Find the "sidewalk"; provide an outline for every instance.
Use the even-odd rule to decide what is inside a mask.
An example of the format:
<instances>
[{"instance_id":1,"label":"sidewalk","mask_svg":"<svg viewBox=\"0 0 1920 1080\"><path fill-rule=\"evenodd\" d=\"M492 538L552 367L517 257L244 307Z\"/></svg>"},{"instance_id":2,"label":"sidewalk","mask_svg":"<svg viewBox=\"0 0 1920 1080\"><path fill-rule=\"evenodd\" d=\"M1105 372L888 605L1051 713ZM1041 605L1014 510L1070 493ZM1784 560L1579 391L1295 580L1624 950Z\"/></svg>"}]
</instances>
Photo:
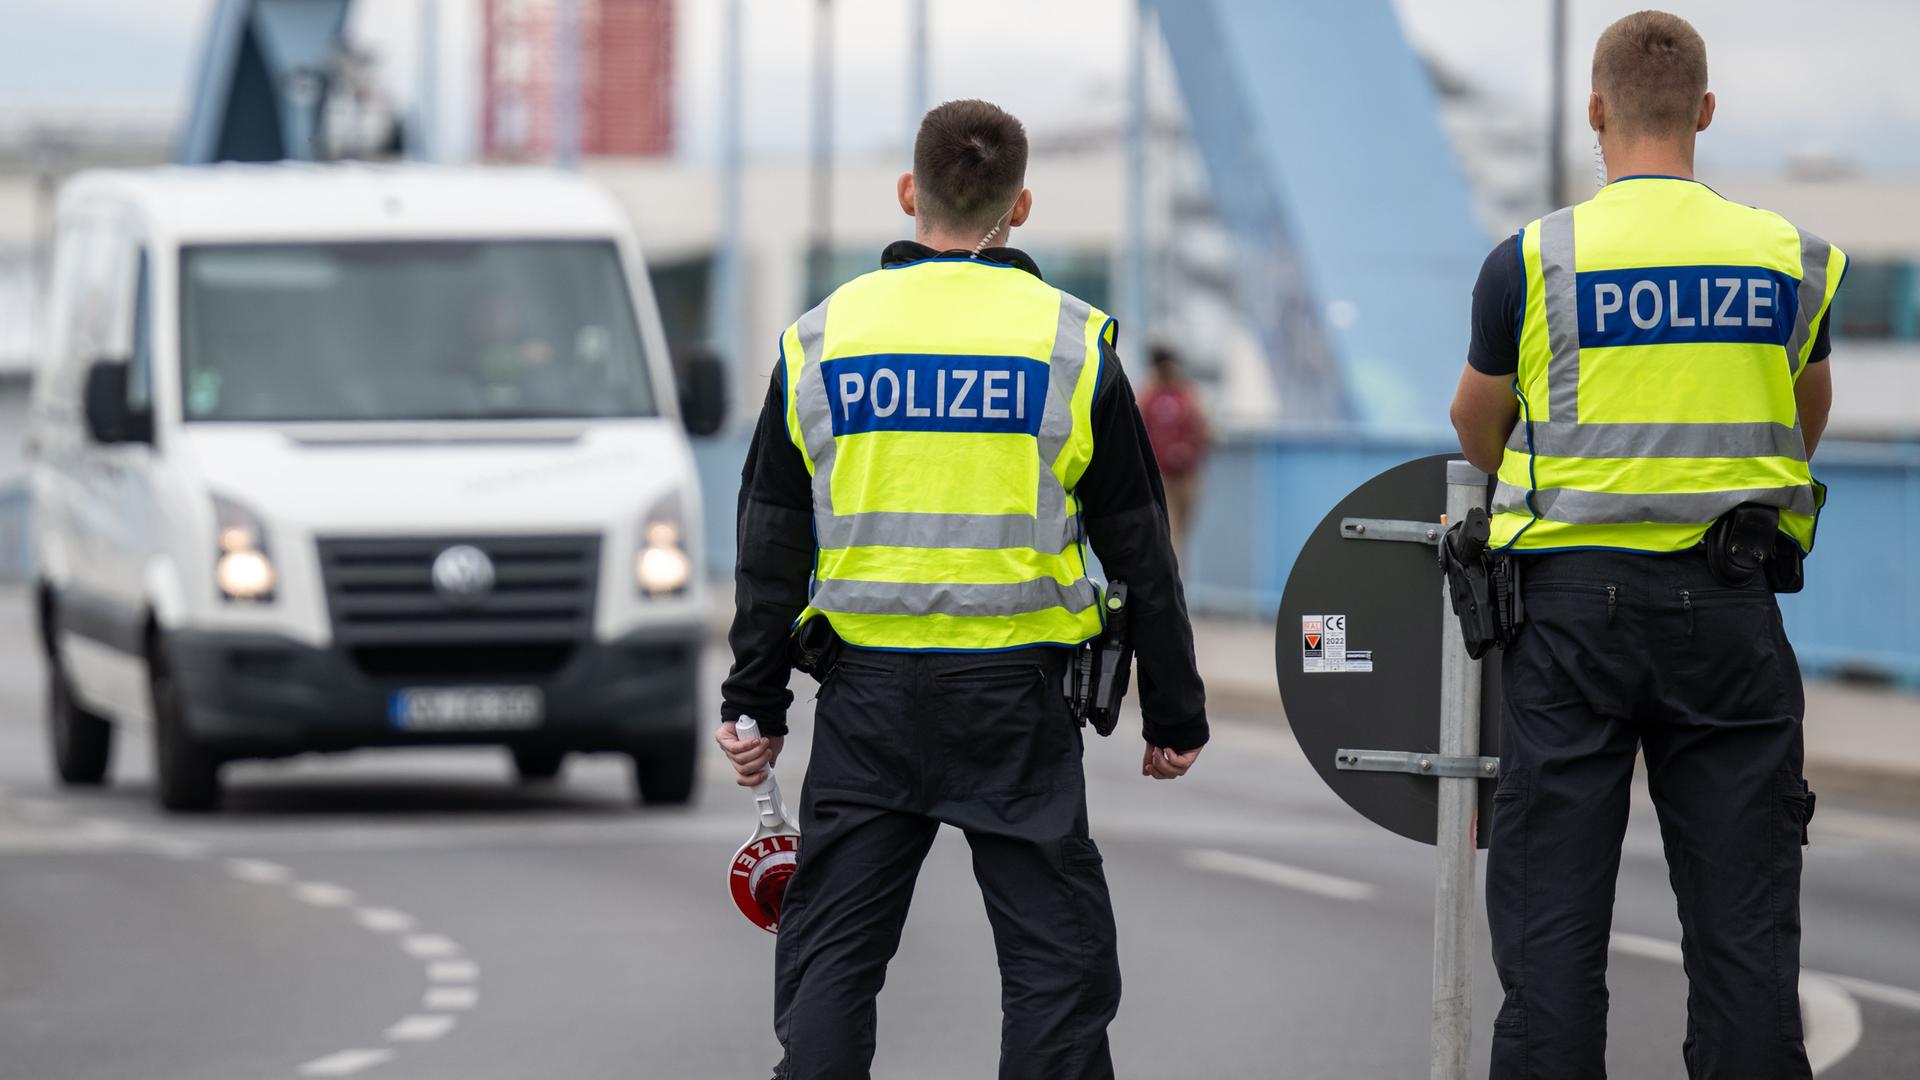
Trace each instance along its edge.
<instances>
[{"instance_id":1,"label":"sidewalk","mask_svg":"<svg viewBox=\"0 0 1920 1080\"><path fill-rule=\"evenodd\" d=\"M1920 696L1896 689L1826 680L1809 680L1806 686L1806 773L1817 790L1920 802ZM1285 724L1277 687L1273 625L1246 620L1201 618L1194 622L1197 657L1212 709L1244 719L1266 719Z\"/></svg>"}]
</instances>

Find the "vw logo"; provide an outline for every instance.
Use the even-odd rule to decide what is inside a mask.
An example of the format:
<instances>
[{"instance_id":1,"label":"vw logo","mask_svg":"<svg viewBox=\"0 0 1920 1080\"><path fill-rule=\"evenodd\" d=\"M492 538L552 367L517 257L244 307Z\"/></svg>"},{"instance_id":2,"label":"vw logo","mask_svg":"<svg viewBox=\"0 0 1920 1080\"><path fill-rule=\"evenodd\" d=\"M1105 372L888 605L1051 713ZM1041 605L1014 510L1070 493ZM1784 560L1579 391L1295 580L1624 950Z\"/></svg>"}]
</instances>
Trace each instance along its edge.
<instances>
[{"instance_id":1,"label":"vw logo","mask_svg":"<svg viewBox=\"0 0 1920 1080\"><path fill-rule=\"evenodd\" d=\"M434 560L431 570L431 579L435 590L442 600L453 606L469 606L479 602L492 590L495 580L494 566L490 558L481 550L473 546L461 544L446 548Z\"/></svg>"}]
</instances>

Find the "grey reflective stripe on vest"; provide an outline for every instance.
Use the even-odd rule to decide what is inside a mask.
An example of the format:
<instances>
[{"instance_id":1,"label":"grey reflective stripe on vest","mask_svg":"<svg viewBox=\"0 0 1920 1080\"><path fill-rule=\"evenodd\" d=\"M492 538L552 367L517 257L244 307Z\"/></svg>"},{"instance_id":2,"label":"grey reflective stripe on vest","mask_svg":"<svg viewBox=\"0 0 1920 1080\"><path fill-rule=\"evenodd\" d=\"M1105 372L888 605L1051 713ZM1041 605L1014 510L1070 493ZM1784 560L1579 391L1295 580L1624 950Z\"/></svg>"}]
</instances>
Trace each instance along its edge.
<instances>
[{"instance_id":1,"label":"grey reflective stripe on vest","mask_svg":"<svg viewBox=\"0 0 1920 1080\"><path fill-rule=\"evenodd\" d=\"M1548 370L1548 420L1577 422L1580 351L1573 214L1570 206L1546 215L1540 224L1540 251L1543 285L1543 299L1550 351Z\"/></svg>"},{"instance_id":2,"label":"grey reflective stripe on vest","mask_svg":"<svg viewBox=\"0 0 1920 1080\"><path fill-rule=\"evenodd\" d=\"M1033 548L1049 554L1058 554L1079 539L1077 518L1069 518L1066 508L1066 492L1053 468L1073 432L1072 401L1084 368L1087 351L1087 324L1092 310L1089 304L1065 292L1059 292L1060 305L1049 362L1048 393L1037 441L1038 465L1036 506Z\"/></svg>"},{"instance_id":3,"label":"grey reflective stripe on vest","mask_svg":"<svg viewBox=\"0 0 1920 1080\"><path fill-rule=\"evenodd\" d=\"M1097 603L1097 588L1084 578L1067 585L1048 577L1013 583L974 584L881 582L827 577L819 580L810 604L823 611L851 614L922 616L938 614L953 616L1018 616L1060 607L1077 613Z\"/></svg>"},{"instance_id":4,"label":"grey reflective stripe on vest","mask_svg":"<svg viewBox=\"0 0 1920 1080\"><path fill-rule=\"evenodd\" d=\"M1771 422L1701 423L1576 423L1538 422L1516 425L1507 447L1522 453L1531 451L1545 457L1594 458L1660 458L1779 457L1806 461L1801 429Z\"/></svg>"},{"instance_id":5,"label":"grey reflective stripe on vest","mask_svg":"<svg viewBox=\"0 0 1920 1080\"><path fill-rule=\"evenodd\" d=\"M1063 291L1049 363L1048 391L1037 441L1036 514L987 515L882 511L850 514L835 513L830 489L836 446L822 360L827 307L831 297L801 317L796 325L804 360L796 396L799 424L814 468L813 489L817 542L826 549L866 546L1003 549L1026 548L1052 555L1065 551L1080 539L1077 519L1066 513L1066 492L1052 468L1073 432L1072 398L1085 365L1090 305Z\"/></svg>"},{"instance_id":6,"label":"grey reflective stripe on vest","mask_svg":"<svg viewBox=\"0 0 1920 1080\"><path fill-rule=\"evenodd\" d=\"M1789 371L1798 370L1801 355L1812 333L1812 323L1819 314L1826 297L1826 286L1831 247L1829 243L1803 230L1799 230L1802 277L1797 291L1798 309L1796 321L1787 347Z\"/></svg>"},{"instance_id":7,"label":"grey reflective stripe on vest","mask_svg":"<svg viewBox=\"0 0 1920 1080\"><path fill-rule=\"evenodd\" d=\"M1707 524L1742 503L1757 503L1812 516L1819 506L1813 485L1691 493L1616 493L1567 488L1549 488L1531 492L1531 505L1541 518L1568 524L1615 524L1646 523ZM1529 514L1529 490L1503 481L1496 486L1493 503L1495 512Z\"/></svg>"},{"instance_id":8,"label":"grey reflective stripe on vest","mask_svg":"<svg viewBox=\"0 0 1920 1080\"><path fill-rule=\"evenodd\" d=\"M798 319L795 327L803 355L798 384L794 389L797 417L808 454L814 465L813 490L816 521L832 518L831 481L836 447L831 418L831 406L821 361L827 310L832 298L830 296Z\"/></svg>"}]
</instances>

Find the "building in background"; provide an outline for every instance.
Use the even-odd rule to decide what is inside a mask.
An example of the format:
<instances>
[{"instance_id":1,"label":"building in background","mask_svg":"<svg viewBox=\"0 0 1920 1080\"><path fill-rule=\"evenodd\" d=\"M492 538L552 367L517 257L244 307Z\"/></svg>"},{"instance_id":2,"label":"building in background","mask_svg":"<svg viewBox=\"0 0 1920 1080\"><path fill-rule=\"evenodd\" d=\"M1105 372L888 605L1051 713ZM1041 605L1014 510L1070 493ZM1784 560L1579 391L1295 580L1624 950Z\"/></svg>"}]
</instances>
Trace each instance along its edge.
<instances>
[{"instance_id":1,"label":"building in background","mask_svg":"<svg viewBox=\"0 0 1920 1080\"><path fill-rule=\"evenodd\" d=\"M588 156L659 156L673 149L675 0L484 0L481 31L482 153L489 160L544 161L554 157L565 112L557 96L567 85L564 61L570 39L567 18L577 18L579 151Z\"/></svg>"}]
</instances>

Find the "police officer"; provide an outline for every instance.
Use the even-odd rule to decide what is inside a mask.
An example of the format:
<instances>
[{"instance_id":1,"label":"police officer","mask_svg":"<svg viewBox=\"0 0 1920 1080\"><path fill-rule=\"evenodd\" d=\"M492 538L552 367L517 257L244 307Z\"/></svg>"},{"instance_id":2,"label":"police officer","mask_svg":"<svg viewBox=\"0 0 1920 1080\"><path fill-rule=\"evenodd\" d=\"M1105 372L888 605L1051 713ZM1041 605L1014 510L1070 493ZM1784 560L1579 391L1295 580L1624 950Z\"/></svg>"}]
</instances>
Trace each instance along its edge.
<instances>
[{"instance_id":1,"label":"police officer","mask_svg":"<svg viewBox=\"0 0 1920 1080\"><path fill-rule=\"evenodd\" d=\"M899 206L914 219L916 240L889 245L878 270L850 281L787 329L742 480L732 666L717 740L749 785L777 758L787 726L790 629L824 619L843 642L822 687L798 823L804 837L776 943L775 1030L786 1052L781 1078L866 1078L875 1045L875 999L899 940L918 869L941 823L964 831L993 932L1003 982L1002 1077L1065 1080L1113 1076L1106 1033L1120 994L1114 924L1099 852L1088 833L1079 732L1061 692L1071 648L1101 633L1099 590L1088 574L1082 540L1090 540L1108 576L1127 582L1145 736L1142 775L1167 780L1186 773L1209 734L1160 480L1128 381L1115 354L1115 321L1085 302L1046 284L1031 257L994 243L1027 220L1034 200L1024 184L1028 142L1019 121L987 102L949 101L926 114L915 143L913 170L898 179ZM733 721L750 715L767 738L738 740Z\"/></svg>"},{"instance_id":2,"label":"police officer","mask_svg":"<svg viewBox=\"0 0 1920 1080\"><path fill-rule=\"evenodd\" d=\"M1684 1055L1689 1077L1749 1080L1809 1076L1798 1002L1800 853L1814 800L1802 777L1802 682L1773 597L1811 546L1824 492L1808 469L1831 402L1826 314L1847 262L1840 250L1771 213L1730 202L1693 178L1694 138L1714 117L1703 40L1682 18L1649 10L1616 21L1597 41L1588 110L1608 179L1594 199L1535 220L1489 256L1474 292L1472 346L1451 413L1465 453L1480 468L1498 473L1491 544L1518 556L1526 618L1504 656L1501 777L1496 794L1486 891L1495 957L1506 998L1493 1026L1492 1076L1573 1080L1604 1076L1609 928L1636 749L1643 749L1679 911L1690 991ZM1773 571L1742 576L1759 555L1771 556Z\"/></svg>"}]
</instances>

